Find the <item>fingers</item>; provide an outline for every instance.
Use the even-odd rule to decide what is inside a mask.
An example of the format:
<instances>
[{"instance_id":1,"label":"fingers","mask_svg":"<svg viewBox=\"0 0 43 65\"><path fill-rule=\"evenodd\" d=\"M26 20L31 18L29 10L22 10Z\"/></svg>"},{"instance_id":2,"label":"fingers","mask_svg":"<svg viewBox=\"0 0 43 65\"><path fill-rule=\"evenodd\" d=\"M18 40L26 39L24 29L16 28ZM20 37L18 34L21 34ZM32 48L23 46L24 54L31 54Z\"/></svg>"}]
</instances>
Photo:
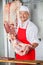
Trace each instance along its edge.
<instances>
[{"instance_id":1,"label":"fingers","mask_svg":"<svg viewBox=\"0 0 43 65\"><path fill-rule=\"evenodd\" d=\"M25 56L30 50L30 49L28 45L26 45L26 46L23 53Z\"/></svg>"},{"instance_id":2,"label":"fingers","mask_svg":"<svg viewBox=\"0 0 43 65\"><path fill-rule=\"evenodd\" d=\"M24 48L20 48L22 49L17 51L19 52L16 54L20 54L18 55L22 56L26 55L29 51L29 47L27 46Z\"/></svg>"}]
</instances>

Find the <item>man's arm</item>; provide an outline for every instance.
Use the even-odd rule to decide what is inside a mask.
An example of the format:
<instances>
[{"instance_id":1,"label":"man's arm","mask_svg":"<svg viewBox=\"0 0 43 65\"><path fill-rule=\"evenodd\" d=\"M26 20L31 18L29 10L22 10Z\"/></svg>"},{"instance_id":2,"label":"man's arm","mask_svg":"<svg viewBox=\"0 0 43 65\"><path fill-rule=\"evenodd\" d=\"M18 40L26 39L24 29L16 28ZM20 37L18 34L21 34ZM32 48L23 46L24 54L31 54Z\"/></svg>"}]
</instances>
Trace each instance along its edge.
<instances>
[{"instance_id":1,"label":"man's arm","mask_svg":"<svg viewBox=\"0 0 43 65\"><path fill-rule=\"evenodd\" d=\"M32 43L31 46L32 46L31 49L34 49L40 44L36 43Z\"/></svg>"}]
</instances>

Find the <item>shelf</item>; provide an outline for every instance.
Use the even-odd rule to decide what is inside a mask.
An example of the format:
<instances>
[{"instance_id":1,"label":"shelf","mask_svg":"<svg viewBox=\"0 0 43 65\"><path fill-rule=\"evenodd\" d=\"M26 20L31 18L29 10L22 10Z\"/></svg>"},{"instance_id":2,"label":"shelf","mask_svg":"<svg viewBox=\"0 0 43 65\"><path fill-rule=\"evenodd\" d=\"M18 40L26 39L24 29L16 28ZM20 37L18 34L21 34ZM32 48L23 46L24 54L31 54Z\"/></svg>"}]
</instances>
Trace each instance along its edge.
<instances>
[{"instance_id":1,"label":"shelf","mask_svg":"<svg viewBox=\"0 0 43 65\"><path fill-rule=\"evenodd\" d=\"M38 65L39 63L39 65L42 64L43 64L43 61L41 60L16 60L15 58L5 57L0 57L0 62L4 62L7 63L5 62L10 63L8 62L13 63L17 63L28 64L34 64Z\"/></svg>"}]
</instances>

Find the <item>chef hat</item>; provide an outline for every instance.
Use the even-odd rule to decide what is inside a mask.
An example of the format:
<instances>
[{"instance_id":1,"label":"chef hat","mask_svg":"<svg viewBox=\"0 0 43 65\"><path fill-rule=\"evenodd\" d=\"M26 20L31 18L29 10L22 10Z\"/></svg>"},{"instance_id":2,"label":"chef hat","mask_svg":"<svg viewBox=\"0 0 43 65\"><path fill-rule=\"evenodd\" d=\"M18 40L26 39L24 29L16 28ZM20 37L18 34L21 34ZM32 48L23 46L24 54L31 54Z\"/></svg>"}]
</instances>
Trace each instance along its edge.
<instances>
[{"instance_id":1,"label":"chef hat","mask_svg":"<svg viewBox=\"0 0 43 65\"><path fill-rule=\"evenodd\" d=\"M19 11L27 11L29 14L29 10L28 7L27 7L23 5L21 6Z\"/></svg>"}]
</instances>

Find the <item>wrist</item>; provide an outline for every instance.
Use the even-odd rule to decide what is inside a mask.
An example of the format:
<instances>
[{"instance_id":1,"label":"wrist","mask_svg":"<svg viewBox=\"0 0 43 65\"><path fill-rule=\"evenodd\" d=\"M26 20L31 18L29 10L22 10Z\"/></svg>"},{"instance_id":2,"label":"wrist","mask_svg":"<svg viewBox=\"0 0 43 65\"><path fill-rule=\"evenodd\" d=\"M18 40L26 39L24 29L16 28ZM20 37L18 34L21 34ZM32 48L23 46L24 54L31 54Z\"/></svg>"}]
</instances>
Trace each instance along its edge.
<instances>
[{"instance_id":1,"label":"wrist","mask_svg":"<svg viewBox=\"0 0 43 65\"><path fill-rule=\"evenodd\" d=\"M32 45L30 45L29 48L29 50L35 49L36 48Z\"/></svg>"}]
</instances>

